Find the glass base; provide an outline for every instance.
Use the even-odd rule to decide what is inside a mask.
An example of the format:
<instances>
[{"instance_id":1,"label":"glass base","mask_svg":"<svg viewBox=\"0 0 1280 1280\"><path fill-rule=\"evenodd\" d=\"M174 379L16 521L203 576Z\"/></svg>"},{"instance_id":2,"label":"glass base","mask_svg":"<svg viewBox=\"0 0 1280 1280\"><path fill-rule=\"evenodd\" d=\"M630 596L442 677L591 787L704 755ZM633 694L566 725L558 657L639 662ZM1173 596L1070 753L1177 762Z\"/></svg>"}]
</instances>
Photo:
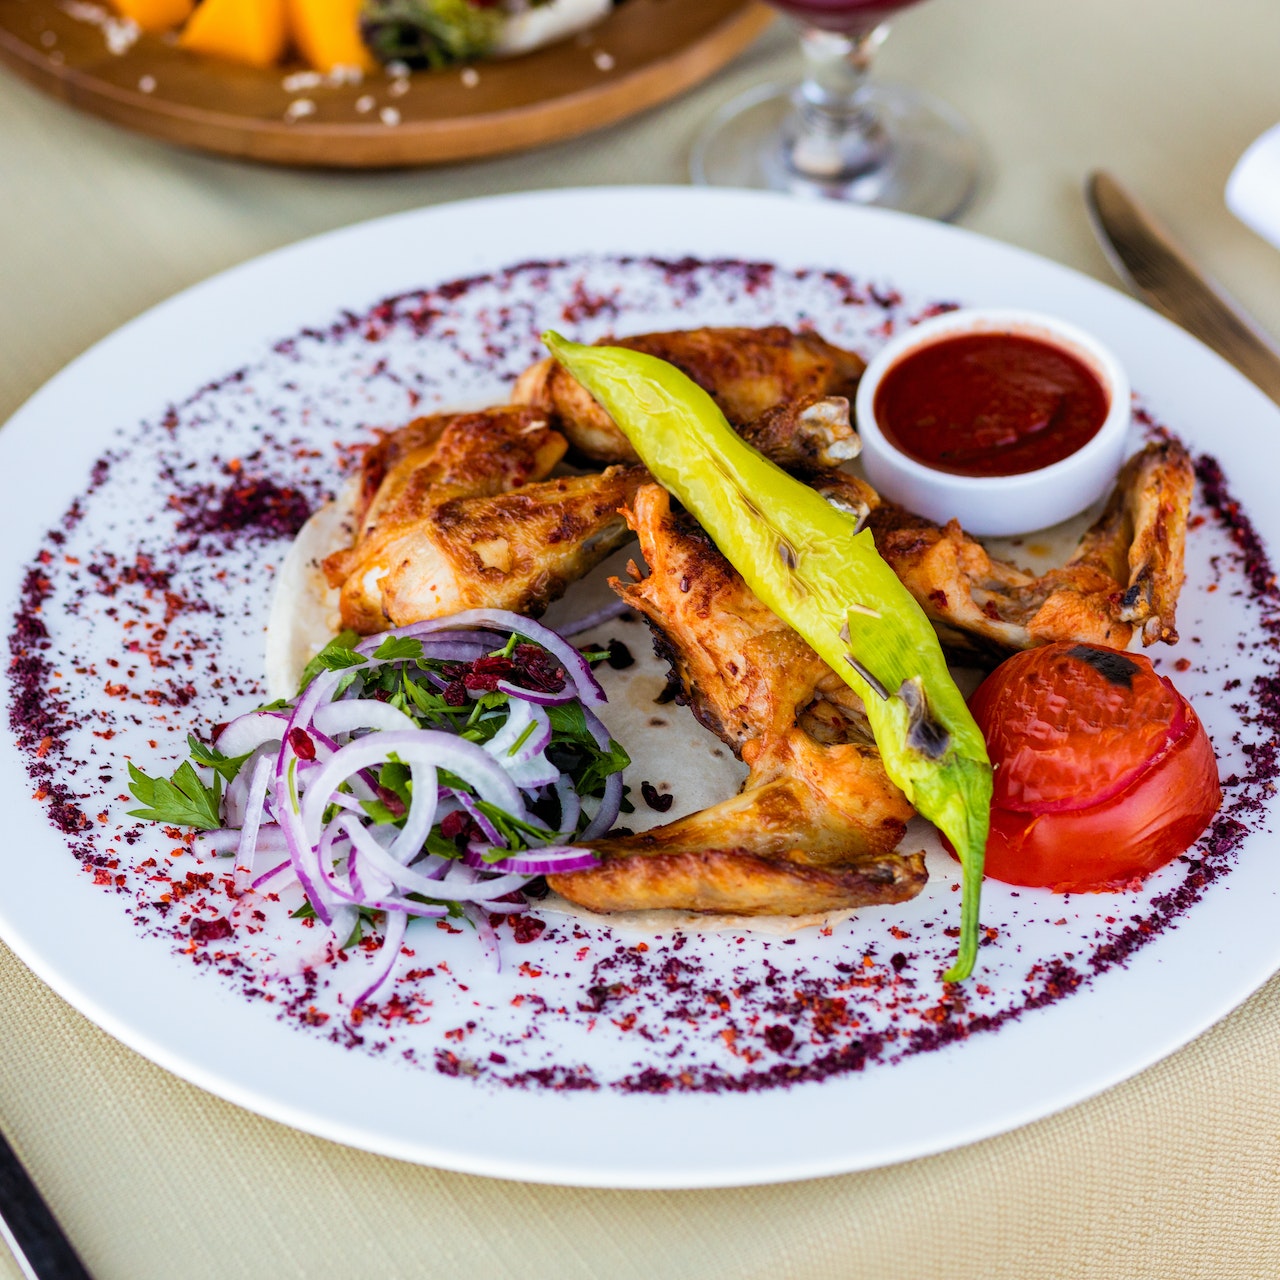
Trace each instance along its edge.
<instances>
[{"instance_id":1,"label":"glass base","mask_svg":"<svg viewBox=\"0 0 1280 1280\"><path fill-rule=\"evenodd\" d=\"M968 206L976 190L982 167L981 146L965 121L948 104L909 87L872 80L859 93L859 104L877 121L883 145L869 150L866 162L846 172L819 177L799 172L788 159L788 141L796 126L793 88L767 84L729 103L717 113L695 143L691 158L691 177L696 184L770 189L807 197L832 199L893 209L940 220L954 219Z\"/></svg>"}]
</instances>

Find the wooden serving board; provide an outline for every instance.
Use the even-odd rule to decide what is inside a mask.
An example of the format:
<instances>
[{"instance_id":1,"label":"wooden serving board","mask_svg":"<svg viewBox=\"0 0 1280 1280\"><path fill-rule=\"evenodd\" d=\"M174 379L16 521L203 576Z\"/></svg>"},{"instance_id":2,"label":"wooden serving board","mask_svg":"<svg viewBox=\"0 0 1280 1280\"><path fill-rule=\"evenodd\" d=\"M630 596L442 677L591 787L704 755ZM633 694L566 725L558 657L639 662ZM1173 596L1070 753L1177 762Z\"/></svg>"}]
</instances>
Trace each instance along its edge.
<instances>
[{"instance_id":1,"label":"wooden serving board","mask_svg":"<svg viewBox=\"0 0 1280 1280\"><path fill-rule=\"evenodd\" d=\"M103 26L93 18L109 7L70 0L0 0L0 60L36 86L71 105L140 132L191 147L270 163L327 167L400 167L481 157L532 147L603 127L672 97L721 68L764 30L773 15L753 0L627 0L595 28L517 59L478 63L470 75L458 69L415 73L397 84L380 71L355 84L285 85L297 65L258 71L179 50L171 39L142 36L130 47L113 53Z\"/></svg>"}]
</instances>

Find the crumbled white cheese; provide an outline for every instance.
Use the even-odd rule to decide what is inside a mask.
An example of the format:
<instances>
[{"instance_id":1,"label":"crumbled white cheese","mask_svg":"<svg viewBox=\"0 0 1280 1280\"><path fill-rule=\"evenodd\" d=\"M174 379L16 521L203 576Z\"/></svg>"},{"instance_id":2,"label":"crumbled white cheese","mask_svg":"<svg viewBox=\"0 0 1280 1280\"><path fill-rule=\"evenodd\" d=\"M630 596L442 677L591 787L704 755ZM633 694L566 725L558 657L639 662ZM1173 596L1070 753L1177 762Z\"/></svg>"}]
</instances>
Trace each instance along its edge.
<instances>
[{"instance_id":1,"label":"crumbled white cheese","mask_svg":"<svg viewBox=\"0 0 1280 1280\"><path fill-rule=\"evenodd\" d=\"M141 29L133 19L116 17L100 5L77 0L62 0L61 9L75 20L95 25L103 31L108 51L114 55L122 55L130 50L141 35ZM61 62L61 58L54 58L50 60Z\"/></svg>"},{"instance_id":2,"label":"crumbled white cheese","mask_svg":"<svg viewBox=\"0 0 1280 1280\"><path fill-rule=\"evenodd\" d=\"M460 75L460 79L463 86L469 88L474 88L479 84L480 80L479 72L474 67L467 67L462 69Z\"/></svg>"},{"instance_id":3,"label":"crumbled white cheese","mask_svg":"<svg viewBox=\"0 0 1280 1280\"><path fill-rule=\"evenodd\" d=\"M319 87L324 79L318 72L308 70L293 73L284 77L282 81L282 87L286 93L292 94Z\"/></svg>"},{"instance_id":4,"label":"crumbled white cheese","mask_svg":"<svg viewBox=\"0 0 1280 1280\"><path fill-rule=\"evenodd\" d=\"M401 97L409 91L410 83L407 78L400 78L392 81L388 87L387 92L394 97Z\"/></svg>"},{"instance_id":5,"label":"crumbled white cheese","mask_svg":"<svg viewBox=\"0 0 1280 1280\"><path fill-rule=\"evenodd\" d=\"M364 77L364 73L361 67L354 65L345 65L339 64L330 69L327 76L327 81L330 85L338 87L346 85L358 85L362 83Z\"/></svg>"},{"instance_id":6,"label":"crumbled white cheese","mask_svg":"<svg viewBox=\"0 0 1280 1280\"><path fill-rule=\"evenodd\" d=\"M149 94L153 93L157 86L157 82L154 76L148 75L143 75L138 82L138 87L139 91L145 94Z\"/></svg>"},{"instance_id":7,"label":"crumbled white cheese","mask_svg":"<svg viewBox=\"0 0 1280 1280\"><path fill-rule=\"evenodd\" d=\"M593 61L598 70L605 72L612 70L615 65L615 60L612 55L602 50L597 50L593 55Z\"/></svg>"},{"instance_id":8,"label":"crumbled white cheese","mask_svg":"<svg viewBox=\"0 0 1280 1280\"><path fill-rule=\"evenodd\" d=\"M374 109L376 105L376 100L372 95L366 94L357 99L355 103L355 110L361 114L366 114Z\"/></svg>"},{"instance_id":9,"label":"crumbled white cheese","mask_svg":"<svg viewBox=\"0 0 1280 1280\"><path fill-rule=\"evenodd\" d=\"M285 112L285 120L292 122L314 114L316 110L316 105L311 99L299 98L291 102Z\"/></svg>"},{"instance_id":10,"label":"crumbled white cheese","mask_svg":"<svg viewBox=\"0 0 1280 1280\"><path fill-rule=\"evenodd\" d=\"M387 126L395 126L399 124L401 120L401 116L399 110L393 107L384 107L378 115L382 123Z\"/></svg>"}]
</instances>

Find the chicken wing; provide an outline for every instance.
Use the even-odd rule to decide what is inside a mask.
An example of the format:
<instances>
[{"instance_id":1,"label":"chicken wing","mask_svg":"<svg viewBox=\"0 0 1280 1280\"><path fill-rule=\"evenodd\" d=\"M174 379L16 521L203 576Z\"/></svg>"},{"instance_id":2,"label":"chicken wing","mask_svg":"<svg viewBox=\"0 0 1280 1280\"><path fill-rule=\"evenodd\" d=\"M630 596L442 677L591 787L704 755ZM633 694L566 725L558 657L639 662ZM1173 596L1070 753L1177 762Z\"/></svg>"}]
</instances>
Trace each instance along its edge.
<instances>
[{"instance_id":1,"label":"chicken wing","mask_svg":"<svg viewBox=\"0 0 1280 1280\"><path fill-rule=\"evenodd\" d=\"M417 419L395 432L387 433L363 455L354 515L357 531L352 546L327 556L322 565L329 586L340 591L341 625L367 634L389 626L392 615L384 608L382 586L393 570L402 569L406 537L443 504L460 499L493 495L545 477L562 458L567 446L564 437L549 428L544 414L524 406L504 406L475 412L435 415Z\"/></svg>"},{"instance_id":2,"label":"chicken wing","mask_svg":"<svg viewBox=\"0 0 1280 1280\"><path fill-rule=\"evenodd\" d=\"M765 328L704 328L607 340L611 343L645 352L675 365L711 394L735 428L754 422L780 406L795 406L801 412L822 396L851 399L866 363L856 354L831 345L815 334L773 326ZM513 388L511 400L541 409L586 458L611 463L636 461L635 452L608 415L567 371L549 357L523 372ZM856 455L859 444L846 418L843 424L833 423L809 436L809 462L833 466Z\"/></svg>"},{"instance_id":3,"label":"chicken wing","mask_svg":"<svg viewBox=\"0 0 1280 1280\"><path fill-rule=\"evenodd\" d=\"M639 466L610 468L599 474L543 481L566 447L563 437L548 428L539 409L510 406L474 413L420 419L380 440L363 458L357 507L358 533L352 547L327 557L323 567L330 586L338 590L342 626L366 633L483 605L536 614L631 535L617 510L629 501L646 474ZM840 397L775 407L743 430L780 464L806 469L833 439L857 441L848 423L848 402Z\"/></svg>"},{"instance_id":4,"label":"chicken wing","mask_svg":"<svg viewBox=\"0 0 1280 1280\"><path fill-rule=\"evenodd\" d=\"M947 648L986 660L998 660L1012 651L1070 638L1124 649L1137 631L1145 644L1177 641L1176 602L1182 583L1186 525L1194 480L1191 461L1181 443L1169 441L1149 445L1126 462L1106 508L1065 565L1037 577L992 556L953 520L943 528L890 503L877 504L867 518L878 550L928 614Z\"/></svg>"},{"instance_id":5,"label":"chicken wing","mask_svg":"<svg viewBox=\"0 0 1280 1280\"><path fill-rule=\"evenodd\" d=\"M669 659L681 698L751 769L740 795L645 833L593 842L602 864L590 870L547 878L561 896L595 911L613 911L660 907L756 914L798 915L872 903L904 901L919 892L926 879L922 854L893 854L913 810L886 775L857 698L804 641L764 606L690 516L672 514L667 491L651 483L638 490L627 520L638 533L651 574L630 584L612 580L616 591L650 621L658 651Z\"/></svg>"}]
</instances>

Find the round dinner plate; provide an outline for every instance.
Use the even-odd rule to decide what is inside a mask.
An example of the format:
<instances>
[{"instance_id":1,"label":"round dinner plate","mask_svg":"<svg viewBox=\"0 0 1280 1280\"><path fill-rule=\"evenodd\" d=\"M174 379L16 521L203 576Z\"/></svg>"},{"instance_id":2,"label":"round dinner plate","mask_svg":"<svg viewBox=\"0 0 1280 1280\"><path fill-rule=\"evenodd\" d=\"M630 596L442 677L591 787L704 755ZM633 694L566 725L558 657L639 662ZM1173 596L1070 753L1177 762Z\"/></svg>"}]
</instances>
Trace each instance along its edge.
<instances>
[{"instance_id":1,"label":"round dinner plate","mask_svg":"<svg viewBox=\"0 0 1280 1280\"><path fill-rule=\"evenodd\" d=\"M887 213L718 190L616 188L519 195L423 209L324 235L235 268L160 305L94 347L34 396L0 434L0 529L10 550L1 586L12 622L9 709L19 740L0 747L0 790L8 825L0 856L0 935L39 976L104 1029L162 1066L231 1101L311 1133L391 1156L484 1175L602 1187L703 1187L779 1181L865 1169L948 1149L1023 1125L1110 1087L1184 1044L1238 1004L1280 965L1274 915L1280 876L1254 744L1270 737L1250 698L1275 667L1263 624L1274 601L1241 559L1243 510L1266 545L1280 522L1268 488L1280 454L1278 409L1203 345L1113 290L1040 258L961 230ZM791 322L869 353L898 326L950 304L1036 308L1091 330L1127 365L1148 433L1162 426L1216 459L1238 509L1224 502L1212 462L1199 463L1217 499L1198 499L1179 618L1183 642L1159 656L1214 734L1229 798L1216 843L1122 894L1064 897L989 884L978 975L958 994L941 985L958 908L955 867L915 825L907 839L929 849L930 884L919 900L797 935L632 933L557 918L531 943L501 932L504 968L494 973L469 933L413 926L402 984L417 1019L352 1015L344 975L367 961L287 966L277 950L189 922L235 915L218 888L219 868L167 833L126 818L125 757L166 776L184 756L183 725L202 731L261 700L261 638L284 541L224 520L229 484L267 473L310 504L340 486L339 464L358 442L435 404L497 402L549 323L582 338L684 324ZM693 804L702 760L710 789L728 787L733 765L662 707L653 742L628 743L643 777ZM640 660L636 673L606 673L615 702L635 701L658 669Z\"/></svg>"}]
</instances>

